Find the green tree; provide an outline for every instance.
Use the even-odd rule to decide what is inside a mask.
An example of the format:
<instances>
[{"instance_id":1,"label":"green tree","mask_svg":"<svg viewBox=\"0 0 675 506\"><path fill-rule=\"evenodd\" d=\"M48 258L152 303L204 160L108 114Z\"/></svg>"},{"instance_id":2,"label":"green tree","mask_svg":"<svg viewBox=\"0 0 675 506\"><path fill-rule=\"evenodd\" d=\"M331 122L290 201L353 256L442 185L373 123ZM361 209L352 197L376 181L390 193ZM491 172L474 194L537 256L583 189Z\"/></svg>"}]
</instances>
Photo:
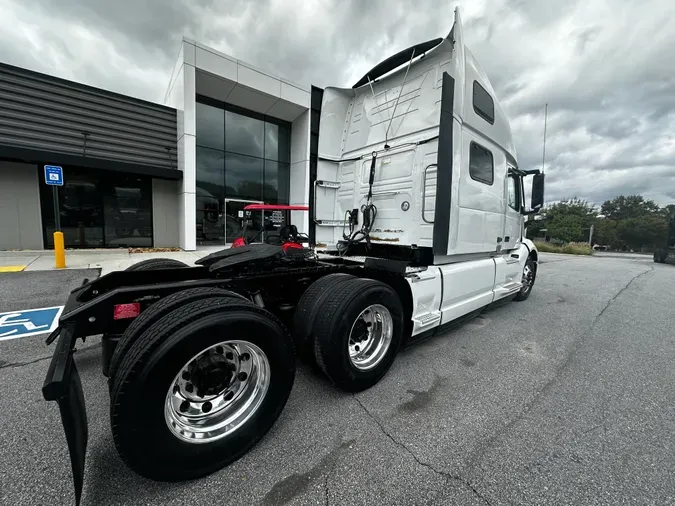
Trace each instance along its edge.
<instances>
[{"instance_id":1,"label":"green tree","mask_svg":"<svg viewBox=\"0 0 675 506\"><path fill-rule=\"evenodd\" d=\"M587 240L591 225L595 223L597 212L594 205L590 204L585 200L574 197L570 199L565 199L548 207L545 211L547 219L547 235L553 239L557 239L566 242L582 242Z\"/></svg>"},{"instance_id":2,"label":"green tree","mask_svg":"<svg viewBox=\"0 0 675 506\"><path fill-rule=\"evenodd\" d=\"M556 239L566 242L574 242L581 241L583 237L583 229L580 217L572 214L557 214L551 221L547 229L548 235L555 239Z\"/></svg>"},{"instance_id":3,"label":"green tree","mask_svg":"<svg viewBox=\"0 0 675 506\"><path fill-rule=\"evenodd\" d=\"M658 205L651 200L646 200L640 195L630 195L626 196L620 195L611 200L605 201L602 205L600 210L602 215L609 219L616 220L621 220L641 217L647 215L657 214L661 211Z\"/></svg>"},{"instance_id":4,"label":"green tree","mask_svg":"<svg viewBox=\"0 0 675 506\"><path fill-rule=\"evenodd\" d=\"M596 221L593 239L593 243L611 247L613 249L623 249L624 244L617 240L617 231L618 221L601 217Z\"/></svg>"},{"instance_id":5,"label":"green tree","mask_svg":"<svg viewBox=\"0 0 675 506\"><path fill-rule=\"evenodd\" d=\"M655 245L663 241L667 231L667 221L668 207L661 208L651 200L645 200L641 195L631 195L625 196L621 195L604 202L601 208L602 219L598 220L596 237L598 243L608 245L614 249L626 249L639 250L646 247L650 249Z\"/></svg>"}]
</instances>

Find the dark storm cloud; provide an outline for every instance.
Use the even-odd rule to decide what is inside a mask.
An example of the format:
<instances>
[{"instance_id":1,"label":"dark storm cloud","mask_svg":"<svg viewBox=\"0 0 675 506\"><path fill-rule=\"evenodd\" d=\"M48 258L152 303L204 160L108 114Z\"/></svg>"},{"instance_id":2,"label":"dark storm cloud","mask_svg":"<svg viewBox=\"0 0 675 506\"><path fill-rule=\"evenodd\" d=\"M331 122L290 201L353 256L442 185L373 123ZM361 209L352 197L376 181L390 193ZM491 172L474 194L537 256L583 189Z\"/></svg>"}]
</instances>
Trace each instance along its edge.
<instances>
[{"instance_id":1,"label":"dark storm cloud","mask_svg":"<svg viewBox=\"0 0 675 506\"><path fill-rule=\"evenodd\" d=\"M663 204L675 199L675 65L672 55L675 50L675 3L669 0L571 0L460 0L466 41L487 72L512 125L521 168L541 167L544 103L550 103L546 161L548 201L576 195L599 203L620 193L641 192ZM4 30L0 31L0 60L154 101L161 102L183 35L300 84L350 86L377 62L412 44L447 34L452 26L454 3L443 0L396 1L392 0L132 0L32 0L4 0L2 13Z\"/></svg>"}]
</instances>

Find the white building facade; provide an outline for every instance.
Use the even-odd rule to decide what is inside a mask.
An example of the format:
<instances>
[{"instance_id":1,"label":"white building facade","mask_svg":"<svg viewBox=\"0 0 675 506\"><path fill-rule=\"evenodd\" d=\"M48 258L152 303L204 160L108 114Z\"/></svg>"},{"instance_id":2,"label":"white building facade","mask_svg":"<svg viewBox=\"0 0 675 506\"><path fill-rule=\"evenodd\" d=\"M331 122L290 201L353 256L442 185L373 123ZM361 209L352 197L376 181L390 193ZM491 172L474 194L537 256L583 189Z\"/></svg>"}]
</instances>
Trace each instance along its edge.
<instances>
[{"instance_id":1,"label":"white building facade","mask_svg":"<svg viewBox=\"0 0 675 506\"><path fill-rule=\"evenodd\" d=\"M309 205L309 187L310 89L275 76L189 39L184 38L166 91L165 105L177 109L177 169L183 173L177 188L178 245L185 250L194 250L203 245L227 245L240 233L241 211L247 203L272 203L298 205ZM302 232L308 230L308 213L293 210L289 218ZM264 216L256 216L252 226L262 226Z\"/></svg>"}]
</instances>

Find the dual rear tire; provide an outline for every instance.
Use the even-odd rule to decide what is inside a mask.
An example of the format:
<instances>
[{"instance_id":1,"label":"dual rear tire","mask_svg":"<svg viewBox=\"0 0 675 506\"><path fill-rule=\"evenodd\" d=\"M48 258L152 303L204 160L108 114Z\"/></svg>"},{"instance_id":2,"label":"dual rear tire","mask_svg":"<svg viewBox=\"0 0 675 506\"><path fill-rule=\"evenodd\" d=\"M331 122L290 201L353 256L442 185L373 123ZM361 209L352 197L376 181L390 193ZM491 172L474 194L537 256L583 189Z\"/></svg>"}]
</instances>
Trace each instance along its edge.
<instances>
[{"instance_id":1,"label":"dual rear tire","mask_svg":"<svg viewBox=\"0 0 675 506\"><path fill-rule=\"evenodd\" d=\"M233 462L250 450L274 424L287 402L295 378L295 348L293 340L281 322L268 311L235 293L217 288L196 288L182 291L161 299L142 312L126 330L113 355L109 374L111 427L115 445L121 457L130 468L142 476L158 481L178 481L205 476ZM396 292L385 283L344 274L335 274L319 278L305 293L297 306L294 320L297 343L310 353L318 367L341 389L352 392L362 391L376 384L391 367L401 343L404 326L404 310Z\"/></svg>"},{"instance_id":2,"label":"dual rear tire","mask_svg":"<svg viewBox=\"0 0 675 506\"><path fill-rule=\"evenodd\" d=\"M129 467L142 476L159 481L175 481L195 478L209 474L233 462L255 445L273 425L285 406L294 381L295 363L293 342L284 327L270 312L238 297L215 293L198 295L195 290L187 290L161 300L140 315L138 327L131 336L131 344L117 364L111 387L110 417L114 442L121 457ZM154 313L142 320L154 307ZM185 296L182 303L177 302L181 295Z\"/></svg>"},{"instance_id":3,"label":"dual rear tire","mask_svg":"<svg viewBox=\"0 0 675 506\"><path fill-rule=\"evenodd\" d=\"M384 376L394 361L402 340L404 325L404 313L401 301L395 291L387 284L371 279L359 278L344 274L333 274L321 278L311 285L299 301L294 318L294 327L296 334L296 342L336 386L345 391L356 392L372 387Z\"/></svg>"}]
</instances>

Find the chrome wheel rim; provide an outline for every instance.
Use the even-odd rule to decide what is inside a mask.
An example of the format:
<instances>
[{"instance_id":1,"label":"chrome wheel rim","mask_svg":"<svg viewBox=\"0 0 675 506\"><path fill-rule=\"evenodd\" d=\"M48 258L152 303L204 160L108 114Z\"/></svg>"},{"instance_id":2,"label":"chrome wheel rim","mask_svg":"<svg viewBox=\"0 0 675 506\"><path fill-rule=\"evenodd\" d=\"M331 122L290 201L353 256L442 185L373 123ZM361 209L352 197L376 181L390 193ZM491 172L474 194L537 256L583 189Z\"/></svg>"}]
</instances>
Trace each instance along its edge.
<instances>
[{"instance_id":1,"label":"chrome wheel rim","mask_svg":"<svg viewBox=\"0 0 675 506\"><path fill-rule=\"evenodd\" d=\"M264 399L270 384L270 365L265 353L255 344L245 341L232 340L219 343L204 350L190 359L180 370L169 387L164 404L165 421L171 433L180 440L192 443L209 443L230 435L247 422L258 410Z\"/></svg>"},{"instance_id":2,"label":"chrome wheel rim","mask_svg":"<svg viewBox=\"0 0 675 506\"><path fill-rule=\"evenodd\" d=\"M351 328L348 343L350 361L354 367L360 370L368 370L373 368L382 361L390 346L393 335L393 319L388 309L382 305L376 304L369 306L360 313Z\"/></svg>"},{"instance_id":3,"label":"chrome wheel rim","mask_svg":"<svg viewBox=\"0 0 675 506\"><path fill-rule=\"evenodd\" d=\"M524 267L522 280L523 288L524 293L528 292L531 288L534 280L534 270L528 262Z\"/></svg>"}]
</instances>

